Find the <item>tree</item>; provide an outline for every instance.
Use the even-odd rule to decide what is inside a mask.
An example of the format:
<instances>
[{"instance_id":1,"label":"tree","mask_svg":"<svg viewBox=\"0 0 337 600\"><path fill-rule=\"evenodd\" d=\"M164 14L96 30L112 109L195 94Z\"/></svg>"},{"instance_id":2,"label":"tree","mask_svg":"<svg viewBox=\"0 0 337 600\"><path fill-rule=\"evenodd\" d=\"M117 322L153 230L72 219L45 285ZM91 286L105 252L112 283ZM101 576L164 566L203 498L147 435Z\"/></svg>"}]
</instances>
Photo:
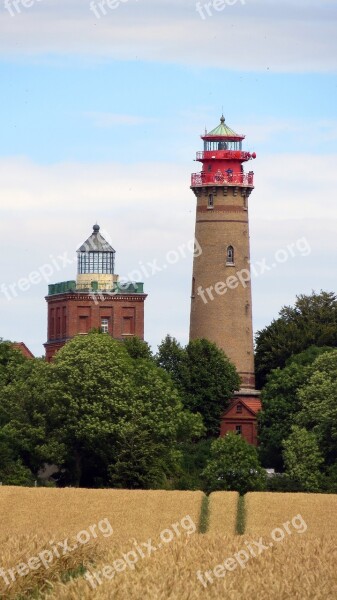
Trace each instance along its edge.
<instances>
[{"instance_id":1,"label":"tree","mask_svg":"<svg viewBox=\"0 0 337 600\"><path fill-rule=\"evenodd\" d=\"M0 388L5 385L15 376L15 372L18 367L23 364L27 360L19 350L13 347L13 346L9 341L5 341L0 337Z\"/></svg>"},{"instance_id":2,"label":"tree","mask_svg":"<svg viewBox=\"0 0 337 600\"><path fill-rule=\"evenodd\" d=\"M337 347L337 298L335 294L322 291L318 294L314 292L310 295L298 295L294 307L286 306L281 309L278 319L273 320L271 324L256 334L256 354L255 359L256 367L257 385L262 388L265 383L268 373L275 368L283 368L290 357L301 352L311 345Z\"/></svg>"},{"instance_id":3,"label":"tree","mask_svg":"<svg viewBox=\"0 0 337 600\"><path fill-rule=\"evenodd\" d=\"M248 491L259 490L263 490L265 486L266 475L259 463L256 449L252 445L248 444L242 436L230 432L223 437L213 441L211 448L210 457L203 472L207 485L209 491L237 491L242 495Z\"/></svg>"},{"instance_id":4,"label":"tree","mask_svg":"<svg viewBox=\"0 0 337 600\"><path fill-rule=\"evenodd\" d=\"M198 339L190 342L186 347L188 370L189 374L184 387L184 405L189 411L202 414L208 436L215 436L219 435L221 416L234 392L240 388L240 378L234 366L220 349L213 343L205 339Z\"/></svg>"},{"instance_id":5,"label":"tree","mask_svg":"<svg viewBox=\"0 0 337 600\"><path fill-rule=\"evenodd\" d=\"M321 348L313 346L301 353L290 358L287 365L282 369L275 369L268 375L267 382L261 393L262 409L258 416L259 442L259 456L264 467L272 467L279 471L283 470L282 442L290 436L291 427L295 422L295 417L302 407L298 395L298 391L307 381L312 371L312 365L317 357L325 351L333 350L325 347Z\"/></svg>"},{"instance_id":6,"label":"tree","mask_svg":"<svg viewBox=\"0 0 337 600\"><path fill-rule=\"evenodd\" d=\"M297 481L303 490L309 492L316 492L320 490L320 468L323 463L323 458L320 452L315 434L293 424L290 436L283 443L283 454L286 474L293 480Z\"/></svg>"},{"instance_id":7,"label":"tree","mask_svg":"<svg viewBox=\"0 0 337 600\"><path fill-rule=\"evenodd\" d=\"M12 474L18 472L21 478L23 471L20 466L23 465L28 480L37 479L37 473L47 460L52 462L61 460L63 449L53 429L49 419L50 403L49 399L50 365L41 359L26 359L16 368L10 382L0 389L0 471Z\"/></svg>"},{"instance_id":8,"label":"tree","mask_svg":"<svg viewBox=\"0 0 337 600\"><path fill-rule=\"evenodd\" d=\"M136 359L142 359L153 360L153 357L151 349L148 343L142 340L136 336L132 336L125 339L123 343L127 351L131 358Z\"/></svg>"},{"instance_id":9,"label":"tree","mask_svg":"<svg viewBox=\"0 0 337 600\"><path fill-rule=\"evenodd\" d=\"M158 347L158 351L155 357L157 365L170 374L176 386L183 395L189 375L188 362L185 348L183 348L179 342L168 334Z\"/></svg>"},{"instance_id":10,"label":"tree","mask_svg":"<svg viewBox=\"0 0 337 600\"><path fill-rule=\"evenodd\" d=\"M311 374L306 383L299 391L299 399L301 403L301 409L296 418L296 422L300 427L304 427L308 430L313 431L316 437L321 451L325 459L326 465L333 465L337 460L337 405L336 401L337 395L337 349L323 354L314 361Z\"/></svg>"},{"instance_id":11,"label":"tree","mask_svg":"<svg viewBox=\"0 0 337 600\"><path fill-rule=\"evenodd\" d=\"M156 359L157 363L171 375L179 390L185 407L193 413L197 413L202 415L208 436L215 436L219 435L221 416L234 392L240 385L240 379L233 364L228 359L222 350L213 343L205 339L192 340L184 349L174 338L167 336L160 346Z\"/></svg>"},{"instance_id":12,"label":"tree","mask_svg":"<svg viewBox=\"0 0 337 600\"><path fill-rule=\"evenodd\" d=\"M59 351L51 365L52 374L50 390L51 418L57 437L65 448L63 463L73 484L92 486L97 480L123 487L158 487L178 469L180 460L179 437L181 426L187 434L195 435L197 428L202 433L202 418L185 412L170 376L149 360L136 361L130 357L125 346L110 337L94 333L87 336L78 336L69 342Z\"/></svg>"}]
</instances>

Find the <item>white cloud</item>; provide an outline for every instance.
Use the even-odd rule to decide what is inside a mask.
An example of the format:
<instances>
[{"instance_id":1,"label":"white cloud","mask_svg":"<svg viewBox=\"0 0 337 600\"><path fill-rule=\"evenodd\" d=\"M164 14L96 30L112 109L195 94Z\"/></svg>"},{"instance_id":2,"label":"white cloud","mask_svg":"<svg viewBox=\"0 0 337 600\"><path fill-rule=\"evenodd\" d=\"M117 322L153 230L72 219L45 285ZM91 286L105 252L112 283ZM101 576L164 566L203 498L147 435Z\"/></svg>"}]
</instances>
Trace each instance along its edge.
<instances>
[{"instance_id":1,"label":"white cloud","mask_svg":"<svg viewBox=\"0 0 337 600\"><path fill-rule=\"evenodd\" d=\"M131 166L116 164L91 165L78 163L44 166L22 159L0 160L0 184L3 261L0 285L13 283L57 259L61 267L53 272L50 282L72 279L76 276L76 262L63 268L58 257L64 255L74 258L75 248L85 240L97 220L117 251L117 271L123 276L155 259L161 267L165 262L167 253L192 239L194 234L195 199L189 188L189 171L180 164L138 164ZM297 256L253 281L253 310L256 329L269 322L283 304L293 301L296 294L322 288L333 289L331 274L335 270L336 206L334 191L337 187L336 156L294 155L258 157L254 165L256 172L256 188L250 198L252 261L265 258L271 263L276 251L305 236L313 250L308 257ZM185 342L188 337L190 290L192 259L188 252L178 263L145 280L145 288L149 296L146 305L146 338L156 345L168 331ZM8 302L0 295L1 310L3 318L2 336L24 341L37 353L41 354L46 332L46 313L43 298L47 291L47 280Z\"/></svg>"},{"instance_id":2,"label":"white cloud","mask_svg":"<svg viewBox=\"0 0 337 600\"><path fill-rule=\"evenodd\" d=\"M240 2L220 12L213 10L212 16L202 20L196 10L196 1L189 0L185 3L168 1L146 0L122 2L117 10L107 10L105 16L96 19L90 8L90 0L46 0L37 2L29 9L23 9L13 18L4 9L0 15L0 52L4 55L19 56L23 57L56 54L67 57L71 54L89 56L93 59L142 60L169 62L234 69L290 72L335 71L337 67L337 38L335 34L336 6L332 3L313 0L304 1L275 1L247 0L244 5Z\"/></svg>"}]
</instances>

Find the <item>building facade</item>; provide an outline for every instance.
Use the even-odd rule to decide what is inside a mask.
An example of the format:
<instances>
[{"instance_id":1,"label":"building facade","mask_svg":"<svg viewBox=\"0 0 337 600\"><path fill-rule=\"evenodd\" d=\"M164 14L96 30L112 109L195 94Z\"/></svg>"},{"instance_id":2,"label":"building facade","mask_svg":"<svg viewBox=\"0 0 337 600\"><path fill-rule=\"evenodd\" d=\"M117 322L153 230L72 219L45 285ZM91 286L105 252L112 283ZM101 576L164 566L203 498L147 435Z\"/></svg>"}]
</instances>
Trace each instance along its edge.
<instances>
[{"instance_id":1,"label":"building facade","mask_svg":"<svg viewBox=\"0 0 337 600\"><path fill-rule=\"evenodd\" d=\"M86 335L92 328L99 329L117 339L122 340L130 336L137 336L144 340L144 303L147 296L143 289L144 285L140 282L132 282L120 283L118 275L114 274L115 266L115 251L101 234L99 226L95 224L92 234L77 251L78 260L77 277L76 281L70 281L49 285L48 295L46 299L48 307L48 329L47 340L45 344L46 358L49 362L58 350L69 340L79 334Z\"/></svg>"},{"instance_id":2,"label":"building facade","mask_svg":"<svg viewBox=\"0 0 337 600\"><path fill-rule=\"evenodd\" d=\"M229 127L222 115L219 125L210 132L201 136L204 146L202 151L197 152L196 158L202 165L201 172L192 174L191 188L197 198L195 236L202 251L199 255L194 257L191 300L190 339L205 338L217 344L235 365L241 378L241 388L233 403L240 397L245 401L258 400L259 393L255 389L250 263L249 212L248 200L254 187L254 173L250 169L247 174L243 169L244 164L256 158L256 154L243 150L244 135L238 134ZM221 428L222 434L231 429L224 421Z\"/></svg>"}]
</instances>

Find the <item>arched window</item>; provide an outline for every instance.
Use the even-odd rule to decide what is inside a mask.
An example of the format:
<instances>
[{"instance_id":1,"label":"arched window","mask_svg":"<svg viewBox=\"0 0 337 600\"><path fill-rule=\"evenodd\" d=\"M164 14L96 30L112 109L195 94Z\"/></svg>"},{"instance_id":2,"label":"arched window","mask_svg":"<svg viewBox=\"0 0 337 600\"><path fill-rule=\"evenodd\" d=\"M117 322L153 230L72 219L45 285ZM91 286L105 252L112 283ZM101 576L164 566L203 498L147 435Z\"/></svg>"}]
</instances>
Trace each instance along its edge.
<instances>
[{"instance_id":1,"label":"arched window","mask_svg":"<svg viewBox=\"0 0 337 600\"><path fill-rule=\"evenodd\" d=\"M233 246L228 246L227 249L227 254L226 263L229 264L234 264L234 250Z\"/></svg>"}]
</instances>

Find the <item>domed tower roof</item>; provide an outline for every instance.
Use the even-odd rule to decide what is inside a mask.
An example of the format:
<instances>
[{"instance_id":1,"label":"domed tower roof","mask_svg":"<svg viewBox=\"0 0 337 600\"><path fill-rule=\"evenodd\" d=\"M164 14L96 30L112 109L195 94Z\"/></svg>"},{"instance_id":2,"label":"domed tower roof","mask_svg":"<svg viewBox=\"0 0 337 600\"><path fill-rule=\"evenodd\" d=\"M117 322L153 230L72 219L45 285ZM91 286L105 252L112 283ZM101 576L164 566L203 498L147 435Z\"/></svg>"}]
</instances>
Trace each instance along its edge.
<instances>
[{"instance_id":1,"label":"domed tower roof","mask_svg":"<svg viewBox=\"0 0 337 600\"><path fill-rule=\"evenodd\" d=\"M95 274L110 275L114 274L114 267L115 251L112 247L101 234L99 225L95 224L93 227L93 232L89 238L83 243L77 251L78 257L78 275L89 274Z\"/></svg>"},{"instance_id":2,"label":"domed tower roof","mask_svg":"<svg viewBox=\"0 0 337 600\"><path fill-rule=\"evenodd\" d=\"M220 119L220 124L210 132L205 132L205 135L202 136L202 139L206 140L214 138L225 138L231 140L243 140L245 136L237 133L226 124L223 114Z\"/></svg>"},{"instance_id":3,"label":"domed tower roof","mask_svg":"<svg viewBox=\"0 0 337 600\"><path fill-rule=\"evenodd\" d=\"M115 253L115 250L111 246L100 233L100 227L97 223L93 227L93 232L91 235L83 244L78 250L78 252L111 252Z\"/></svg>"}]
</instances>

